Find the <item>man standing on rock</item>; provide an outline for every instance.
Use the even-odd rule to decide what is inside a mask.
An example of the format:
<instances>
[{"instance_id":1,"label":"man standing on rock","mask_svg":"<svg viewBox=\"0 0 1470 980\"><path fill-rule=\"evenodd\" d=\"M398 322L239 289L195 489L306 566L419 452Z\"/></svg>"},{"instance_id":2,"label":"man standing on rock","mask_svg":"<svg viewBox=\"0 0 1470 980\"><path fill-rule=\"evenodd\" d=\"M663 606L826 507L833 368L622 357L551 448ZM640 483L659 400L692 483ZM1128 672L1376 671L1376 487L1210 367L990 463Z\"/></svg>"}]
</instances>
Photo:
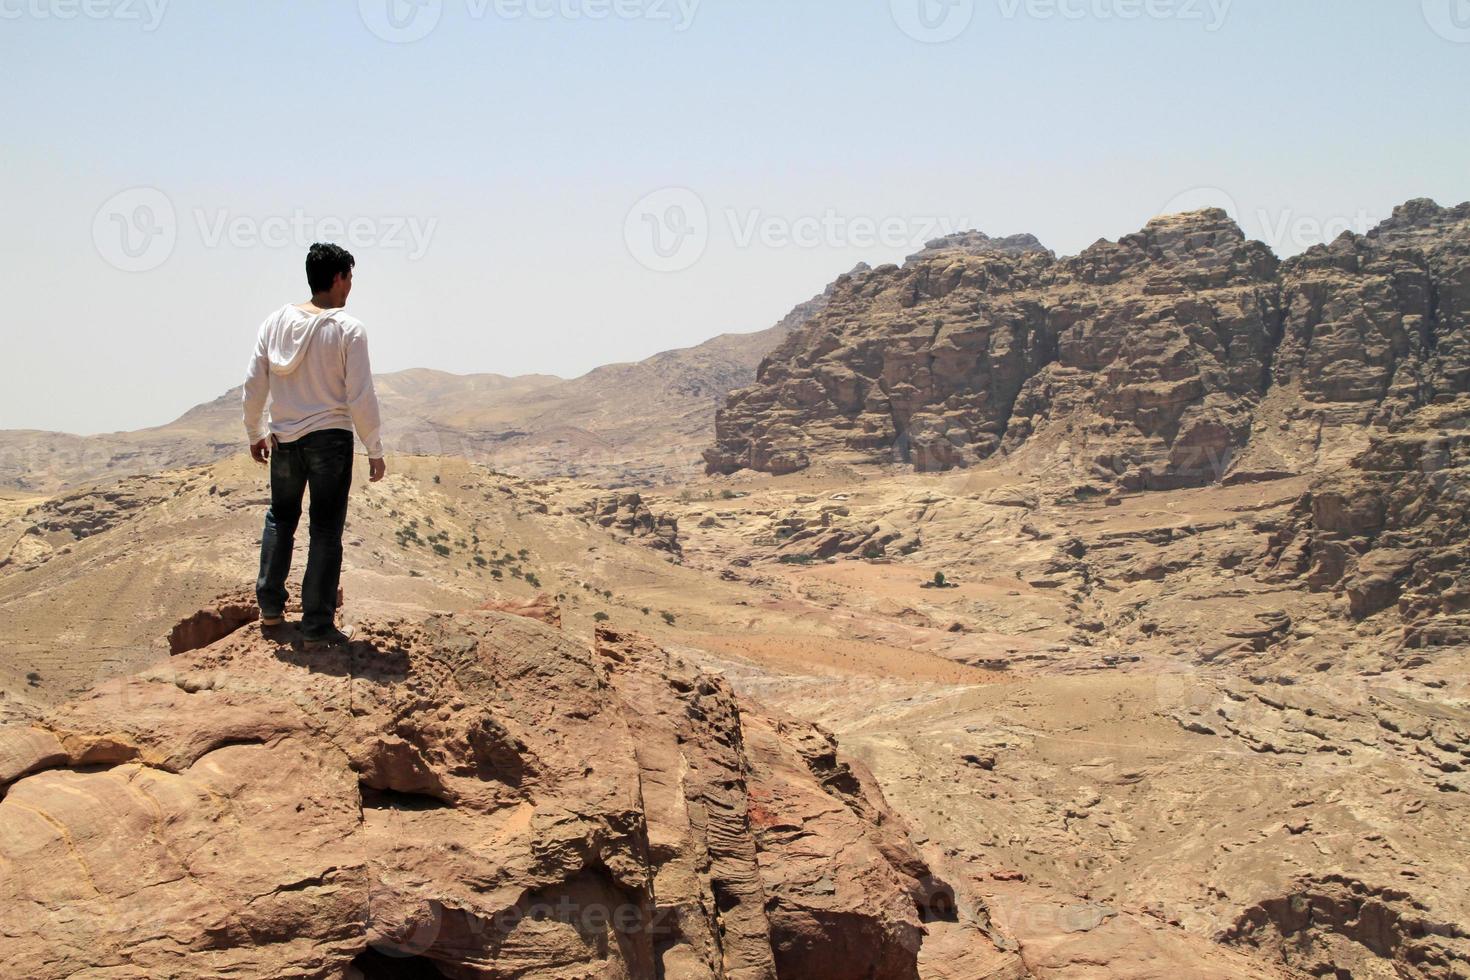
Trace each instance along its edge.
<instances>
[{"instance_id":1,"label":"man standing on rock","mask_svg":"<svg viewBox=\"0 0 1470 980\"><path fill-rule=\"evenodd\" d=\"M344 643L349 637L336 627L335 614L343 552L342 541L352 477L354 428L368 453L370 482L380 481L387 472L380 435L381 424L363 323L342 311L352 287L354 257L338 245L317 243L311 247L305 264L312 300L282 307L262 323L244 384L244 420L253 459L270 466L271 504L265 519L256 592L263 626L282 625L287 599L286 582L304 494L310 488L308 558L302 588L302 636L312 645ZM269 424L265 419L267 397L270 401Z\"/></svg>"}]
</instances>

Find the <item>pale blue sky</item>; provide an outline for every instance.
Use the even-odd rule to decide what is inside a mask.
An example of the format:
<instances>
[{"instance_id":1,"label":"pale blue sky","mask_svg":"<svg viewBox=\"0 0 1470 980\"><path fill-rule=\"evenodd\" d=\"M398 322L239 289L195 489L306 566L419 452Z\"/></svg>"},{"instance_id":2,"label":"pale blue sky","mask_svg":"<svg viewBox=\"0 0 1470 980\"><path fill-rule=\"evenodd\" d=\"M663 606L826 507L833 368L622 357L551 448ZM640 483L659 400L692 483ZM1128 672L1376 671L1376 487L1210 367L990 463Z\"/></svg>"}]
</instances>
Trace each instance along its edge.
<instances>
[{"instance_id":1,"label":"pale blue sky","mask_svg":"<svg viewBox=\"0 0 1470 980\"><path fill-rule=\"evenodd\" d=\"M235 4L155 0L0 0L0 57L4 62L0 257L6 306L0 378L0 427L98 432L162 423L237 383L259 322L281 303L306 298L296 237L343 236L356 219L358 282L350 306L367 324L378 371L424 366L462 372L575 374L728 332L763 329L856 261L897 261L948 223L1004 234L1029 230L1062 254L1132 231L1164 209L1228 202L1248 232L1291 254L1344 227L1368 227L1408 197L1470 200L1470 0L701 0L517 0L397 0L399 21L385 20L385 0L257 0ZM651 251L648 220L695 231L682 251ZM408 44L382 40L394 24L427 35ZM634 210L651 193L651 219Z\"/></svg>"}]
</instances>

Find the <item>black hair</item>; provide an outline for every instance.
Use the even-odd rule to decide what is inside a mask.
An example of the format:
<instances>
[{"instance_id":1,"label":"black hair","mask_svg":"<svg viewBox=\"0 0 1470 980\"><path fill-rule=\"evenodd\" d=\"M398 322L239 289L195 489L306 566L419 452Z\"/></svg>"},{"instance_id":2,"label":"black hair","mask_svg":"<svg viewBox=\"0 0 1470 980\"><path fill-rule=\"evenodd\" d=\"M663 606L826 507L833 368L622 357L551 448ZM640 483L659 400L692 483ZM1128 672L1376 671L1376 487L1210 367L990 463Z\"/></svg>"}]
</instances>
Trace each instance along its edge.
<instances>
[{"instance_id":1,"label":"black hair","mask_svg":"<svg viewBox=\"0 0 1470 980\"><path fill-rule=\"evenodd\" d=\"M306 261L306 271L309 284L313 294L324 292L332 287L338 274L345 274L355 266L355 260L351 253L338 245L325 243L316 243L311 246Z\"/></svg>"}]
</instances>

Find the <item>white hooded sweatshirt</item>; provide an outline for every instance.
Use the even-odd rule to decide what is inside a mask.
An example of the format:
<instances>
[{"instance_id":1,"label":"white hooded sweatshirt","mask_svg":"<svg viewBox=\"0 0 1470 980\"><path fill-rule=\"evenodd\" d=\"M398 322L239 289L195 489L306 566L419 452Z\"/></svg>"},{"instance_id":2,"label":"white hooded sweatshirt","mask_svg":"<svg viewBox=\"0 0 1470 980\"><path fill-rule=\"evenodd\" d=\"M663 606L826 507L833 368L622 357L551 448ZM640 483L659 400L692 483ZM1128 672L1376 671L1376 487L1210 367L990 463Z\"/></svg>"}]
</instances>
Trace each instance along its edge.
<instances>
[{"instance_id":1,"label":"white hooded sweatshirt","mask_svg":"<svg viewBox=\"0 0 1470 980\"><path fill-rule=\"evenodd\" d=\"M252 444L273 435L282 443L292 442L311 432L326 429L355 429L370 458L383 459L380 413L372 378L365 330L361 322L339 309L310 314L290 303L264 320L247 371L243 394L245 428ZM269 424L264 420L268 396L270 401Z\"/></svg>"}]
</instances>

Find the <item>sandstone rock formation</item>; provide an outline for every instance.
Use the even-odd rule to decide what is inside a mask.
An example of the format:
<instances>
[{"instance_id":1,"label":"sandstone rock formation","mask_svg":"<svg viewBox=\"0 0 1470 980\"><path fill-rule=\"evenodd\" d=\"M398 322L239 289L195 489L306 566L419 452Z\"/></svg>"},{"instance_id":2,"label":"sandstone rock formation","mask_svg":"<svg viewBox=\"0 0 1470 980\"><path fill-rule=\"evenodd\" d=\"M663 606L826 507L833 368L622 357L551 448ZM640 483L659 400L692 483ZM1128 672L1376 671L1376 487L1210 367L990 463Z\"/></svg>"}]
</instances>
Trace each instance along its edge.
<instances>
[{"instance_id":1,"label":"sandstone rock formation","mask_svg":"<svg viewBox=\"0 0 1470 980\"><path fill-rule=\"evenodd\" d=\"M257 622L261 617L253 586L221 596L204 608L179 621L171 630L164 644L172 656L206 647L230 635L246 625ZM299 597L290 597L285 611L288 617L300 617L302 610ZM338 588L336 605L339 610L343 603L343 589Z\"/></svg>"},{"instance_id":2,"label":"sandstone rock formation","mask_svg":"<svg viewBox=\"0 0 1470 980\"><path fill-rule=\"evenodd\" d=\"M430 975L461 977L773 978L806 976L817 954L841 977L912 977L935 884L874 786L845 770L829 740L741 710L728 686L635 637L603 630L592 652L543 623L495 611L365 623L351 646L303 656L291 630L244 630L143 673L112 681L32 722L0 731L0 968L14 977L362 977Z\"/></svg>"},{"instance_id":3,"label":"sandstone rock formation","mask_svg":"<svg viewBox=\"0 0 1470 980\"><path fill-rule=\"evenodd\" d=\"M1396 609L1402 622L1401 648L1470 645L1470 549L1466 548L1467 508L1470 504L1470 396L1428 406L1391 423L1344 472L1325 477L1300 500L1292 518L1277 535L1265 562L1265 574L1304 581L1309 588L1342 593L1352 617L1360 621L1387 609Z\"/></svg>"},{"instance_id":4,"label":"sandstone rock formation","mask_svg":"<svg viewBox=\"0 0 1470 980\"><path fill-rule=\"evenodd\" d=\"M583 503L569 507L569 512L578 514L597 526L639 541L655 549L676 555L680 552L677 519L652 513L637 492L627 491L595 496Z\"/></svg>"},{"instance_id":5,"label":"sandstone rock formation","mask_svg":"<svg viewBox=\"0 0 1470 980\"><path fill-rule=\"evenodd\" d=\"M530 600L525 601L494 599L488 601L480 607L481 611L501 612L536 620L554 628L560 629L562 625L562 612L555 599L543 593Z\"/></svg>"},{"instance_id":6,"label":"sandstone rock formation","mask_svg":"<svg viewBox=\"0 0 1470 980\"><path fill-rule=\"evenodd\" d=\"M1466 975L1470 960L1470 933L1461 922L1445 921L1407 890L1391 886L1370 885L1345 875L1305 876L1291 894L1269 899L1249 908L1222 937L1228 943L1272 952L1283 962L1309 976L1404 977L1413 980L1455 980Z\"/></svg>"},{"instance_id":7,"label":"sandstone rock formation","mask_svg":"<svg viewBox=\"0 0 1470 980\"><path fill-rule=\"evenodd\" d=\"M1034 472L1065 467L1058 476L1075 484L1128 489L1164 489L1293 472L1346 458L1362 446L1362 429L1468 387L1470 365L1470 203L1451 210L1414 200L1367 236L1349 234L1283 264L1217 209L1158 218L1137 234L1098 243L1073 258L1058 259L1027 237L997 241L978 234L941 239L905 263L842 278L827 308L762 362L755 386L732 394L717 420L715 445L704 454L711 474L747 468L780 474L802 469L815 458L911 464L921 471L971 466L1000 452L1026 456Z\"/></svg>"}]
</instances>

